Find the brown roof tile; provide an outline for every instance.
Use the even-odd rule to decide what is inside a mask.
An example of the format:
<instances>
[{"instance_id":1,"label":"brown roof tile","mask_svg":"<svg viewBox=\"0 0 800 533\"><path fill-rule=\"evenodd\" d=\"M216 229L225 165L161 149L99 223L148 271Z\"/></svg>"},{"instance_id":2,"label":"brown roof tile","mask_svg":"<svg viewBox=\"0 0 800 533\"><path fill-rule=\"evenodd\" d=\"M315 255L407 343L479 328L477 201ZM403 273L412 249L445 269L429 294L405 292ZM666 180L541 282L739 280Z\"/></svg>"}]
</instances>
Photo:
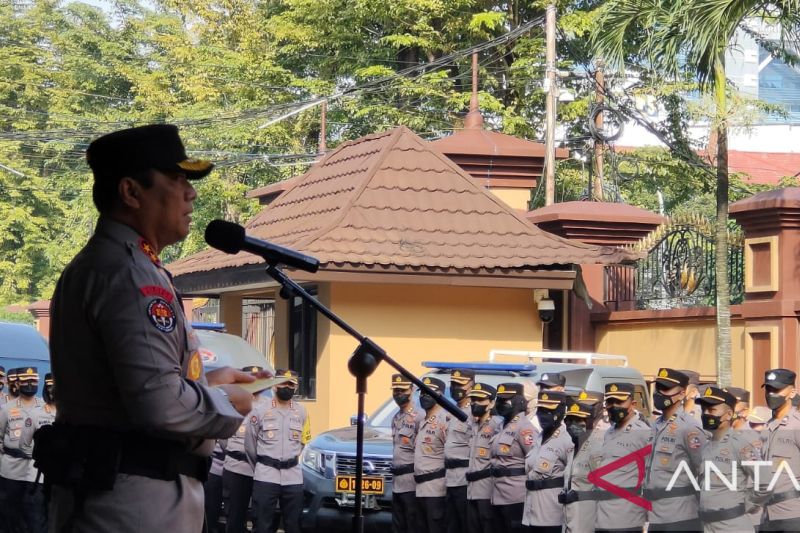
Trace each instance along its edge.
<instances>
[{"instance_id":1,"label":"brown roof tile","mask_svg":"<svg viewBox=\"0 0 800 533\"><path fill-rule=\"evenodd\" d=\"M247 224L248 234L302 251L318 258L324 267L386 265L399 268L482 272L508 270L527 270L558 264L616 263L628 259L627 252L614 248L597 247L569 241L542 231L477 184L462 170L434 147L403 126L392 130L344 143L317 164ZM170 270L177 275L259 263L262 259L248 254L229 255L213 250L206 250L170 264Z\"/></svg>"}]
</instances>

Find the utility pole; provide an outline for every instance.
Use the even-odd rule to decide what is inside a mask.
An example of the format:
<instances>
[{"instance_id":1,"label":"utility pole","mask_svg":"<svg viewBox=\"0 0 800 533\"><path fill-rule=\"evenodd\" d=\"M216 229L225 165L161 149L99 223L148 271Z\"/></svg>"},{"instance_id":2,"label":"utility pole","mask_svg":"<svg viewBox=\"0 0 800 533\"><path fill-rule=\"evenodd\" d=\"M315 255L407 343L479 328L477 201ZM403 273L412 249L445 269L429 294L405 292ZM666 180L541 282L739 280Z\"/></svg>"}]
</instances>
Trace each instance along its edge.
<instances>
[{"instance_id":1,"label":"utility pole","mask_svg":"<svg viewBox=\"0 0 800 533\"><path fill-rule=\"evenodd\" d=\"M558 96L556 72L556 7L551 2L546 9L546 103L545 162L545 205L552 205L555 200L555 133L556 111L556 100Z\"/></svg>"},{"instance_id":2,"label":"utility pole","mask_svg":"<svg viewBox=\"0 0 800 533\"><path fill-rule=\"evenodd\" d=\"M327 151L327 107L327 99L322 104L321 109L320 132L318 147L318 152L321 154L325 154Z\"/></svg>"},{"instance_id":3,"label":"utility pole","mask_svg":"<svg viewBox=\"0 0 800 533\"><path fill-rule=\"evenodd\" d=\"M603 160L603 141L595 137L594 142L594 162L595 168L592 195L595 201L603 201L604 197L603 188L604 173ZM596 59L595 84L596 91L595 96L595 102L597 106L602 106L605 101L605 89L604 64L602 59ZM595 126L597 131L601 131L603 127L603 112L598 112L595 117Z\"/></svg>"}]
</instances>

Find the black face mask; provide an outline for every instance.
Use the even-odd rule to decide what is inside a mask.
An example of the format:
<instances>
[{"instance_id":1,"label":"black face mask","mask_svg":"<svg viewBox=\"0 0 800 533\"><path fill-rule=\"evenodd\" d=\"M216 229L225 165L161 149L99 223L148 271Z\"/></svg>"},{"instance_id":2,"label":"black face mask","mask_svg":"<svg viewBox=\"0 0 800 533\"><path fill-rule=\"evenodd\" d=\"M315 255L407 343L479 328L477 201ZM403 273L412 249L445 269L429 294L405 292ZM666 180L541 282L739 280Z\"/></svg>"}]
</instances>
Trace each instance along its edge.
<instances>
[{"instance_id":1,"label":"black face mask","mask_svg":"<svg viewBox=\"0 0 800 533\"><path fill-rule=\"evenodd\" d=\"M427 411L436 405L436 401L433 397L426 394L420 394L420 404L423 409Z\"/></svg>"},{"instance_id":2,"label":"black face mask","mask_svg":"<svg viewBox=\"0 0 800 533\"><path fill-rule=\"evenodd\" d=\"M567 432L569 433L572 438L573 442L577 444L587 433L588 429L585 423L576 421L574 422L567 422L566 425Z\"/></svg>"},{"instance_id":3,"label":"black face mask","mask_svg":"<svg viewBox=\"0 0 800 533\"><path fill-rule=\"evenodd\" d=\"M766 394L766 401L767 405L771 410L775 410L783 406L786 401L786 397L776 393L770 392Z\"/></svg>"},{"instance_id":4,"label":"black face mask","mask_svg":"<svg viewBox=\"0 0 800 533\"><path fill-rule=\"evenodd\" d=\"M800 393L797 393L791 400L791 402L794 407L800 407ZM0 385L0 389L1 391L1 387Z\"/></svg>"},{"instance_id":5,"label":"black face mask","mask_svg":"<svg viewBox=\"0 0 800 533\"><path fill-rule=\"evenodd\" d=\"M398 406L401 407L407 405L410 400L410 395L407 393L403 393L393 392L393 399Z\"/></svg>"},{"instance_id":6,"label":"black face mask","mask_svg":"<svg viewBox=\"0 0 800 533\"><path fill-rule=\"evenodd\" d=\"M25 384L20 386L19 391L20 389L20 394L27 397L31 397L35 395L38 389L38 384L29 384Z\"/></svg>"},{"instance_id":7,"label":"black face mask","mask_svg":"<svg viewBox=\"0 0 800 533\"><path fill-rule=\"evenodd\" d=\"M560 425L562 418L559 412L559 409L551 410L547 410L540 408L537 411L536 415L543 433L547 434L553 431Z\"/></svg>"},{"instance_id":8,"label":"black face mask","mask_svg":"<svg viewBox=\"0 0 800 533\"><path fill-rule=\"evenodd\" d=\"M451 387L450 394L451 398L457 402L461 401L465 398L467 393L467 389L459 387Z\"/></svg>"},{"instance_id":9,"label":"black face mask","mask_svg":"<svg viewBox=\"0 0 800 533\"><path fill-rule=\"evenodd\" d=\"M5 383L1 381L0 382L0 391L2 391L5 385Z\"/></svg>"},{"instance_id":10,"label":"black face mask","mask_svg":"<svg viewBox=\"0 0 800 533\"><path fill-rule=\"evenodd\" d=\"M282 388L277 388L276 392L276 396L282 401L288 401L292 399L295 393L295 389L289 388L284 387Z\"/></svg>"},{"instance_id":11,"label":"black face mask","mask_svg":"<svg viewBox=\"0 0 800 533\"><path fill-rule=\"evenodd\" d=\"M498 399L495 406L495 410L497 414L505 419L510 419L513 415L513 407L511 401L508 399Z\"/></svg>"},{"instance_id":12,"label":"black face mask","mask_svg":"<svg viewBox=\"0 0 800 533\"><path fill-rule=\"evenodd\" d=\"M703 413L701 416L701 420L703 429L707 431L714 431L718 429L722 423L721 415L714 415Z\"/></svg>"},{"instance_id":13,"label":"black face mask","mask_svg":"<svg viewBox=\"0 0 800 533\"><path fill-rule=\"evenodd\" d=\"M629 414L629 408L622 407L614 405L616 406L607 407L607 411L610 422L615 424L623 421Z\"/></svg>"},{"instance_id":14,"label":"black face mask","mask_svg":"<svg viewBox=\"0 0 800 533\"><path fill-rule=\"evenodd\" d=\"M46 403L54 403L55 399L55 390L54 386L45 385L43 392L43 398Z\"/></svg>"},{"instance_id":15,"label":"black face mask","mask_svg":"<svg viewBox=\"0 0 800 533\"><path fill-rule=\"evenodd\" d=\"M472 415L477 418L484 416L486 414L488 407L487 405L472 403L470 407Z\"/></svg>"},{"instance_id":16,"label":"black face mask","mask_svg":"<svg viewBox=\"0 0 800 533\"><path fill-rule=\"evenodd\" d=\"M18 384L15 382L9 384L9 391L11 395L15 396L19 395L19 388Z\"/></svg>"},{"instance_id":17,"label":"black face mask","mask_svg":"<svg viewBox=\"0 0 800 533\"><path fill-rule=\"evenodd\" d=\"M662 393L656 390L653 395L653 399L654 407L658 410L663 412L666 409L677 403L671 399L681 393L670 396Z\"/></svg>"}]
</instances>

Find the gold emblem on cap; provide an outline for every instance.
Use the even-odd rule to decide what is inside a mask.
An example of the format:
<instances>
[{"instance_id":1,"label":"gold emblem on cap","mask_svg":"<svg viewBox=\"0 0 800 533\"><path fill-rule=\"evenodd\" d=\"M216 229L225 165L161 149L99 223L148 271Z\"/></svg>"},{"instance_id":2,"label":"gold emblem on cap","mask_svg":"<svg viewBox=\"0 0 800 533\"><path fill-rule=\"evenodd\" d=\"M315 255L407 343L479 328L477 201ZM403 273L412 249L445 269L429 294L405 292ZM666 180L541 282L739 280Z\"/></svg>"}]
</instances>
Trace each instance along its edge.
<instances>
[{"instance_id":1,"label":"gold emblem on cap","mask_svg":"<svg viewBox=\"0 0 800 533\"><path fill-rule=\"evenodd\" d=\"M401 382L402 380L401 375L400 377L399 375L395 377L395 382Z\"/></svg>"},{"instance_id":2,"label":"gold emblem on cap","mask_svg":"<svg viewBox=\"0 0 800 533\"><path fill-rule=\"evenodd\" d=\"M659 373L659 377L668 377L668 371L665 369L661 369L661 370Z\"/></svg>"},{"instance_id":3,"label":"gold emblem on cap","mask_svg":"<svg viewBox=\"0 0 800 533\"><path fill-rule=\"evenodd\" d=\"M711 396L712 394L712 392L711 387L707 387L704 393L704 396Z\"/></svg>"},{"instance_id":4,"label":"gold emblem on cap","mask_svg":"<svg viewBox=\"0 0 800 533\"><path fill-rule=\"evenodd\" d=\"M34 373L33 369L29 367L28 369L27 367L26 374L30 374L29 375Z\"/></svg>"},{"instance_id":5,"label":"gold emblem on cap","mask_svg":"<svg viewBox=\"0 0 800 533\"><path fill-rule=\"evenodd\" d=\"M578 405L579 404L574 404L570 407L570 411L573 412L578 412L580 409Z\"/></svg>"},{"instance_id":6,"label":"gold emblem on cap","mask_svg":"<svg viewBox=\"0 0 800 533\"><path fill-rule=\"evenodd\" d=\"M292 377L292 374L290 370L286 370L284 374L284 377Z\"/></svg>"},{"instance_id":7,"label":"gold emblem on cap","mask_svg":"<svg viewBox=\"0 0 800 533\"><path fill-rule=\"evenodd\" d=\"M461 375L460 371L456 370L455 372L454 370L453 377L461 377Z\"/></svg>"},{"instance_id":8,"label":"gold emblem on cap","mask_svg":"<svg viewBox=\"0 0 800 533\"><path fill-rule=\"evenodd\" d=\"M480 383L479 383L474 386L474 390L482 390L482 387Z\"/></svg>"},{"instance_id":9,"label":"gold emblem on cap","mask_svg":"<svg viewBox=\"0 0 800 533\"><path fill-rule=\"evenodd\" d=\"M581 400L584 400L588 398L588 393L587 395L586 391L582 391L579 396L580 401Z\"/></svg>"},{"instance_id":10,"label":"gold emblem on cap","mask_svg":"<svg viewBox=\"0 0 800 533\"><path fill-rule=\"evenodd\" d=\"M423 380L424 384L429 385L431 384L431 379L426 377L424 381Z\"/></svg>"},{"instance_id":11,"label":"gold emblem on cap","mask_svg":"<svg viewBox=\"0 0 800 533\"><path fill-rule=\"evenodd\" d=\"M542 400L549 400L549 396L547 394L543 394L541 397Z\"/></svg>"},{"instance_id":12,"label":"gold emblem on cap","mask_svg":"<svg viewBox=\"0 0 800 533\"><path fill-rule=\"evenodd\" d=\"M500 385L498 389L497 388L497 392L505 392L505 388L504 385Z\"/></svg>"},{"instance_id":13,"label":"gold emblem on cap","mask_svg":"<svg viewBox=\"0 0 800 533\"><path fill-rule=\"evenodd\" d=\"M610 392L617 392L618 390L618 388L616 384L612 384L610 387Z\"/></svg>"}]
</instances>

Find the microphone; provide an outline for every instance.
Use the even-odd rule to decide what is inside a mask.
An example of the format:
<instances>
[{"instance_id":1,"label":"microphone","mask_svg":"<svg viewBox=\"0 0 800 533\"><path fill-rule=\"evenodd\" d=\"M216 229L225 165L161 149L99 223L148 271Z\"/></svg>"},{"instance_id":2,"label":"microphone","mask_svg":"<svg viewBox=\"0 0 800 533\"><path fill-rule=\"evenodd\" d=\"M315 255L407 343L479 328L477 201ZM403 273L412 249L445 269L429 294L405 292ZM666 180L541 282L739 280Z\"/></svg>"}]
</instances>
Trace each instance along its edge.
<instances>
[{"instance_id":1,"label":"microphone","mask_svg":"<svg viewBox=\"0 0 800 533\"><path fill-rule=\"evenodd\" d=\"M212 247L229 254L234 254L243 251L260 256L272 264L282 263L288 267L313 273L318 270L319 262L316 258L302 254L296 251L262 240L247 236L244 227L234 223L218 219L210 222L207 226L205 232L205 241Z\"/></svg>"}]
</instances>

